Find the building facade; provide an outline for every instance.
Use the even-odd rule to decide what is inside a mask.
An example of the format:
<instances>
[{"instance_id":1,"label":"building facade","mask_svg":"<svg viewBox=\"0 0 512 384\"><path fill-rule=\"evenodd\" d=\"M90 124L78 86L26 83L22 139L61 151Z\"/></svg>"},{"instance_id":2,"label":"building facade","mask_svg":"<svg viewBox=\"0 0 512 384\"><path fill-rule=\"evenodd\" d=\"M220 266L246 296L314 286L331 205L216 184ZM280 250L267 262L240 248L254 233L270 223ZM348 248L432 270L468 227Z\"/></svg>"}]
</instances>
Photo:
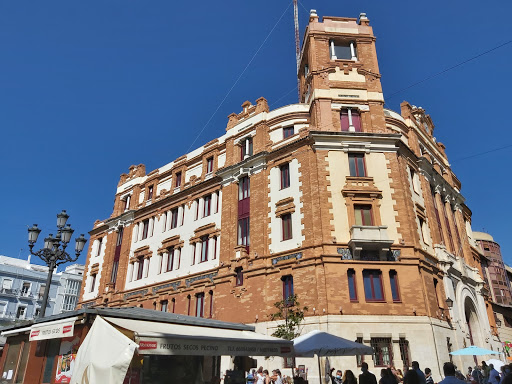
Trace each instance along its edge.
<instances>
[{"instance_id":1,"label":"building facade","mask_svg":"<svg viewBox=\"0 0 512 384\"><path fill-rule=\"evenodd\" d=\"M483 232L474 232L474 236L484 256L482 259L482 266L483 276L491 294L493 314L497 325L499 339L503 344L505 353L508 357L512 357L512 291L510 281L512 277L512 269L503 262L500 246L491 235Z\"/></svg>"},{"instance_id":2,"label":"building facade","mask_svg":"<svg viewBox=\"0 0 512 384\"><path fill-rule=\"evenodd\" d=\"M46 266L37 265L30 262L30 256L25 260L0 255L0 320L4 325L13 322L33 319L39 316L46 284L48 270ZM83 277L84 266L76 264L66 267L64 271L53 274L46 314L49 315L74 310L76 306Z\"/></svg>"},{"instance_id":3,"label":"building facade","mask_svg":"<svg viewBox=\"0 0 512 384\"><path fill-rule=\"evenodd\" d=\"M138 306L182 314L255 324L257 331L271 334L278 323L270 320L276 302L296 293L301 304L308 307L302 333L316 328L373 346L374 355L364 357L372 369L390 364L401 368L416 359L432 369L437 380L441 375L442 362L450 360L449 352L473 341L483 347L498 348L494 322L488 320L488 298L481 275L481 255L471 233L471 213L460 192L461 184L450 168L443 144L435 141L433 121L424 109L402 102L400 113L385 108L373 32L365 13L358 18L320 17L313 10L304 36L299 71L301 102L271 110L264 98L242 104L242 112L229 115L225 134L147 174L144 165L131 166L118 182L113 213L107 219L96 221L92 230L80 302L82 306ZM323 362L322 367L330 365L356 368L362 359L334 358ZM316 363L308 367L311 377L319 374ZM460 357L456 363L473 364L472 358Z\"/></svg>"}]
</instances>

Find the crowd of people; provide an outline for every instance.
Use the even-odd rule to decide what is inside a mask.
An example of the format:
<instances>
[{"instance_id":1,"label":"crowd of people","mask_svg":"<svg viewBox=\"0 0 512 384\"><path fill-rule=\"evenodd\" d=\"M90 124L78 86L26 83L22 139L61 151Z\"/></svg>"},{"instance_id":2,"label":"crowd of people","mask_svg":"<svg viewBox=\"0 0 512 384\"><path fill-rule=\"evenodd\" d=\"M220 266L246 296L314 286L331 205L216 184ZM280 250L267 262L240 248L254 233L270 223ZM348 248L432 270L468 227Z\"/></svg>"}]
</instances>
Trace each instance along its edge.
<instances>
[{"instance_id":1,"label":"crowd of people","mask_svg":"<svg viewBox=\"0 0 512 384\"><path fill-rule=\"evenodd\" d=\"M413 361L411 365L412 367L404 373L399 369L391 367L381 369L380 378L378 381L375 375L368 370L368 364L364 362L361 365L361 374L359 374L359 383L354 374L351 370L341 370L331 369L331 384L435 384L430 367L425 368L424 373L420 368L418 361ZM445 363L443 367L443 371L445 378L437 384L512 384L512 364L508 364L501 367L501 372L497 371L492 364L487 365L483 360L481 366L469 367L467 375L462 374L453 363L449 362Z\"/></svg>"},{"instance_id":2,"label":"crowd of people","mask_svg":"<svg viewBox=\"0 0 512 384\"><path fill-rule=\"evenodd\" d=\"M248 374L246 380L248 384L286 384L287 380L282 375L280 370L276 369L272 371L272 375L270 375L268 370L264 370L262 366L257 371L254 369Z\"/></svg>"}]
</instances>

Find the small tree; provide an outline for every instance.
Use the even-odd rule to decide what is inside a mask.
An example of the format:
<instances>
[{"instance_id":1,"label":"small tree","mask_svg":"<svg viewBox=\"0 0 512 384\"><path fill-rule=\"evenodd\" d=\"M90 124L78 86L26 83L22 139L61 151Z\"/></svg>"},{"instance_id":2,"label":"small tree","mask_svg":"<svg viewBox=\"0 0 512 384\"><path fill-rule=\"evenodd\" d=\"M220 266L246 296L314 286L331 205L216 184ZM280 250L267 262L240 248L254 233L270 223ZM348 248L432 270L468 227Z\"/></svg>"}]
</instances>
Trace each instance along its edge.
<instances>
[{"instance_id":1,"label":"small tree","mask_svg":"<svg viewBox=\"0 0 512 384\"><path fill-rule=\"evenodd\" d=\"M297 295L290 295L287 299L274 303L274 307L278 308L276 312L270 315L272 321L284 319L284 324L279 324L272 336L282 338L288 340L292 340L300 335L300 325L304 319L305 313L309 308L305 306L301 307L298 301Z\"/></svg>"}]
</instances>

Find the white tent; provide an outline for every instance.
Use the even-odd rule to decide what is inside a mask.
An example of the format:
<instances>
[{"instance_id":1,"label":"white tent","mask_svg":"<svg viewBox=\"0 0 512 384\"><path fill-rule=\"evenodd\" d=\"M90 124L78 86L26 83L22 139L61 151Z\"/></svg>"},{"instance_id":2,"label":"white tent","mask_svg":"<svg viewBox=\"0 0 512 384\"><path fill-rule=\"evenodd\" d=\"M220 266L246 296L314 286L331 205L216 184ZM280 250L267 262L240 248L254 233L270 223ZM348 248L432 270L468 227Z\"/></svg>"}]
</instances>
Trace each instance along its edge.
<instances>
[{"instance_id":1,"label":"white tent","mask_svg":"<svg viewBox=\"0 0 512 384\"><path fill-rule=\"evenodd\" d=\"M370 355L374 352L371 347L330 334L330 333L314 330L293 340L294 344L295 356L299 357L328 356L345 356L366 355Z\"/></svg>"}]
</instances>

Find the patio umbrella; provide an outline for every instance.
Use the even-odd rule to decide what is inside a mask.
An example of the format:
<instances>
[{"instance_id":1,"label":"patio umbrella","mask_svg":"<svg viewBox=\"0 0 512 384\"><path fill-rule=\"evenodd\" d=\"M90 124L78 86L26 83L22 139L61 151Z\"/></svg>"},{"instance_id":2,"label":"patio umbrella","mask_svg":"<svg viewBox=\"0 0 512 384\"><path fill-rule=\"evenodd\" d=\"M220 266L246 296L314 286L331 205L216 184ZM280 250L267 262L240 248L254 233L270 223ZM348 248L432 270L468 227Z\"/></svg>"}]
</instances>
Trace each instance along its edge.
<instances>
[{"instance_id":1,"label":"patio umbrella","mask_svg":"<svg viewBox=\"0 0 512 384\"><path fill-rule=\"evenodd\" d=\"M336 336L329 333L315 330L298 337L293 340L294 344L295 356L299 357L328 356L345 356L366 355L370 355L374 352L371 347Z\"/></svg>"},{"instance_id":2,"label":"patio umbrella","mask_svg":"<svg viewBox=\"0 0 512 384\"><path fill-rule=\"evenodd\" d=\"M469 346L469 347L461 349L456 351L450 352L451 355L472 355L476 356L485 355L500 354L500 352L486 349L475 346Z\"/></svg>"},{"instance_id":3,"label":"patio umbrella","mask_svg":"<svg viewBox=\"0 0 512 384\"><path fill-rule=\"evenodd\" d=\"M297 357L312 357L317 356L320 384L322 384L320 360L320 356L344 356L367 355L372 354L373 350L371 347L336 336L329 333L316 330L314 330L306 334L293 339L295 355Z\"/></svg>"}]
</instances>

